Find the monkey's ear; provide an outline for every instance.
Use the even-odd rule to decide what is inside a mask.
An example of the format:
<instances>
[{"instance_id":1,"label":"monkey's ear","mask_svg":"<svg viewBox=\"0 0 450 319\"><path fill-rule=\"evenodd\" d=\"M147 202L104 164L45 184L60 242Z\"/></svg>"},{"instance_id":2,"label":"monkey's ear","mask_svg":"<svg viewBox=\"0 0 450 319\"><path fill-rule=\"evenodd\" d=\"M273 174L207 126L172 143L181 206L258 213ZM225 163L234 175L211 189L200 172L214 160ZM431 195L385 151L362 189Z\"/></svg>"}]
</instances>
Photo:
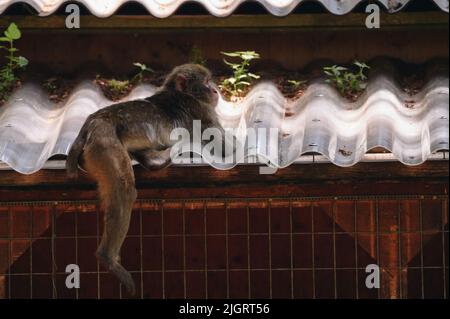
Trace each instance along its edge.
<instances>
[{"instance_id":1,"label":"monkey's ear","mask_svg":"<svg viewBox=\"0 0 450 319\"><path fill-rule=\"evenodd\" d=\"M186 77L184 75L178 74L175 80L175 84L176 90L183 92L185 92L186 91L187 81Z\"/></svg>"}]
</instances>

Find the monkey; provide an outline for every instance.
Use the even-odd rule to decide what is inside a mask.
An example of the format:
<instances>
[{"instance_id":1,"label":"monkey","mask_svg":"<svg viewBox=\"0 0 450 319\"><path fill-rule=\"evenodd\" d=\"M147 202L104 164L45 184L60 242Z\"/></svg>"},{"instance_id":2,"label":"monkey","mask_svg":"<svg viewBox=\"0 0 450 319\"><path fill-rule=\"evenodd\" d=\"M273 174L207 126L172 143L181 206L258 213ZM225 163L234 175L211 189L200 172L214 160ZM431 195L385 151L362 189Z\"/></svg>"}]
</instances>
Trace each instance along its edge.
<instances>
[{"instance_id":1,"label":"monkey","mask_svg":"<svg viewBox=\"0 0 450 319\"><path fill-rule=\"evenodd\" d=\"M137 196L134 172L132 166L132 158L145 168L151 170L163 169L171 164L170 151L175 142L170 140L171 129L182 127L191 132L193 120L201 120L201 129L216 128L224 132L214 109L219 99L218 89L211 79L211 72L204 67L196 64L186 64L174 68L154 95L143 99L114 104L99 110L87 118L69 151L66 162L67 175L71 178L77 178L79 165L96 181L102 210L104 211L104 230L96 255L101 264L123 284L132 296L135 292L135 285L130 273L121 265L120 250L128 231L132 208Z\"/></svg>"}]
</instances>

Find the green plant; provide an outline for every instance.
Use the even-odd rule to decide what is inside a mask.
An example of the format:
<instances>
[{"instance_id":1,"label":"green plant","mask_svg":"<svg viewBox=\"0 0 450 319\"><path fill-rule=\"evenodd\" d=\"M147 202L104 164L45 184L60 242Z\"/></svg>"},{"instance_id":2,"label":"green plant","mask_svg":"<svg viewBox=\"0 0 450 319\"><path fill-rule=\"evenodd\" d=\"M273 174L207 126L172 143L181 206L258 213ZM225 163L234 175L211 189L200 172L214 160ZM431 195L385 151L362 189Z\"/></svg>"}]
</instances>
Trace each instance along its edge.
<instances>
[{"instance_id":1,"label":"green plant","mask_svg":"<svg viewBox=\"0 0 450 319\"><path fill-rule=\"evenodd\" d=\"M307 81L303 80L288 80L287 83L290 83L288 84L292 85L293 89L297 89L301 87L302 85L306 84Z\"/></svg>"},{"instance_id":2,"label":"green plant","mask_svg":"<svg viewBox=\"0 0 450 319\"><path fill-rule=\"evenodd\" d=\"M100 87L104 95L109 99L113 101L117 101L127 95L131 90L133 86L130 80L120 80L113 78L108 79L101 76L98 73L94 82Z\"/></svg>"},{"instance_id":3,"label":"green plant","mask_svg":"<svg viewBox=\"0 0 450 319\"><path fill-rule=\"evenodd\" d=\"M363 73L370 68L367 64L357 61L353 63L355 69L357 70L353 71L348 68L342 66L334 65L330 67L324 67L324 73L328 76L327 83L332 83L338 89L340 93L345 95L352 94L356 94L365 88L367 84L366 85L367 76Z\"/></svg>"},{"instance_id":4,"label":"green plant","mask_svg":"<svg viewBox=\"0 0 450 319\"><path fill-rule=\"evenodd\" d=\"M46 80L42 83L43 88L44 88L49 91L51 91L56 90L58 86L57 85L56 83L57 79L55 78L51 78Z\"/></svg>"},{"instance_id":5,"label":"green plant","mask_svg":"<svg viewBox=\"0 0 450 319\"><path fill-rule=\"evenodd\" d=\"M107 80L106 83L109 89L115 93L119 95L124 93L128 91L129 90L130 82L131 81L126 80L122 81L114 79L109 79L111 80Z\"/></svg>"},{"instance_id":6,"label":"green plant","mask_svg":"<svg viewBox=\"0 0 450 319\"><path fill-rule=\"evenodd\" d=\"M2 66L0 70L0 99L2 100L6 99L9 93L14 86L18 80L15 70L21 69L28 65L28 61L25 57L21 56L17 56L18 49L14 45L14 41L21 38L21 33L19 29L15 23L11 23L8 28L4 32L4 36L0 37L0 43L7 43L4 45L0 45L0 49L6 51L5 61L6 59L6 65Z\"/></svg>"},{"instance_id":7,"label":"green plant","mask_svg":"<svg viewBox=\"0 0 450 319\"><path fill-rule=\"evenodd\" d=\"M220 53L226 56L235 58L239 58L242 60L238 63L231 63L224 59L224 63L231 67L233 74L232 76L222 81L221 85L219 87L231 95L235 97L240 96L244 93L245 88L249 87L254 79L259 79L260 76L249 72L248 69L250 65L250 61L255 59L259 59L260 55L253 51L237 51L235 52L222 52Z\"/></svg>"},{"instance_id":8,"label":"green plant","mask_svg":"<svg viewBox=\"0 0 450 319\"><path fill-rule=\"evenodd\" d=\"M204 59L203 54L200 48L194 45L191 49L189 55L189 62L205 66L206 64L206 59Z\"/></svg>"},{"instance_id":9,"label":"green plant","mask_svg":"<svg viewBox=\"0 0 450 319\"><path fill-rule=\"evenodd\" d=\"M140 83L142 80L145 72L154 72L151 68L147 67L148 66L142 63L136 62L132 64L139 69L139 72L134 76L130 82L133 83Z\"/></svg>"}]
</instances>

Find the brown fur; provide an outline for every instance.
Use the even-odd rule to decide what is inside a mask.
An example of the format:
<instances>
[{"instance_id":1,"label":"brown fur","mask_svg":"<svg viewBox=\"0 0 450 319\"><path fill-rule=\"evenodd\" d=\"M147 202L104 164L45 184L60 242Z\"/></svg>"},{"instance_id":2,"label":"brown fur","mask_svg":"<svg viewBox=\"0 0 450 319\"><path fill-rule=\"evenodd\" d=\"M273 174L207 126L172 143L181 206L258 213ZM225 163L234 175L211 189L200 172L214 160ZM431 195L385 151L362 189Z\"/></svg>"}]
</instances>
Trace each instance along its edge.
<instances>
[{"instance_id":1,"label":"brown fur","mask_svg":"<svg viewBox=\"0 0 450 319\"><path fill-rule=\"evenodd\" d=\"M128 230L132 208L137 196L135 181L131 160L133 158L148 169L159 169L170 165L170 148L174 142L169 139L171 130L177 127L183 127L192 131L192 120L202 120L202 128L211 127L222 129L217 119L213 107L218 102L218 93L210 81L210 72L202 66L189 64L176 67L167 78L162 88L154 95L149 98L111 105L90 115L83 126L68 155L66 167L69 176L76 177L79 162L97 182L102 208L105 212L105 226L101 241L97 251L97 256L102 264L123 283L131 294L135 294L135 284L130 274L120 263L120 250Z\"/></svg>"}]
</instances>

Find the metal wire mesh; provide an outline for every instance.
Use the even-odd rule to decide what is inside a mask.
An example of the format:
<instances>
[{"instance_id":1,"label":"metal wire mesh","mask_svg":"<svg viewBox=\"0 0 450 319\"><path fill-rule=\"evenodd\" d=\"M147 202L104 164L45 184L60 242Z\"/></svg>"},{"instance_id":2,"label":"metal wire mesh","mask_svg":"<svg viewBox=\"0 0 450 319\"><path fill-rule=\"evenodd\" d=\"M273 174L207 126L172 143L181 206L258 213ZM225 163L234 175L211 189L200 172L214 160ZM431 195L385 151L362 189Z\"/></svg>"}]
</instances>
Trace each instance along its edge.
<instances>
[{"instance_id":1,"label":"metal wire mesh","mask_svg":"<svg viewBox=\"0 0 450 319\"><path fill-rule=\"evenodd\" d=\"M448 197L386 198L356 197L352 198L304 199L276 199L220 200L214 199L167 201L162 200L138 201L134 208L129 232L122 249L122 263L132 274L137 286L136 298L447 298L448 291ZM0 298L131 298L117 281L99 265L94 255L102 230L102 213L96 203L87 202L0 203ZM67 264L77 264L81 271L80 289L68 289L65 285ZM369 263L380 266L380 289L369 289L366 285L366 267Z\"/></svg>"}]
</instances>

